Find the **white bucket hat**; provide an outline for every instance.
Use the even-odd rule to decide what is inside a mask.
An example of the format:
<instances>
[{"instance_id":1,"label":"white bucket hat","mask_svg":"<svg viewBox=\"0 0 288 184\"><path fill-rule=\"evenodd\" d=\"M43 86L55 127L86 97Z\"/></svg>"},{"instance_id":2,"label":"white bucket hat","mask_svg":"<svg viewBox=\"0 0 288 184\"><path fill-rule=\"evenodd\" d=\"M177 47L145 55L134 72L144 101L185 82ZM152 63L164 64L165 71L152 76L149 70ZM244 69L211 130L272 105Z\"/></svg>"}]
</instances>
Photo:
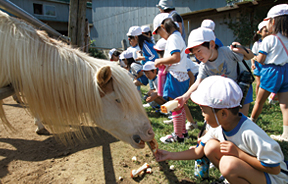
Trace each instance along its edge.
<instances>
[{"instance_id":1,"label":"white bucket hat","mask_svg":"<svg viewBox=\"0 0 288 184\"><path fill-rule=\"evenodd\" d=\"M175 7L173 3L173 0L160 0L158 4L155 6L162 9L163 10L176 8Z\"/></svg>"},{"instance_id":2,"label":"white bucket hat","mask_svg":"<svg viewBox=\"0 0 288 184\"><path fill-rule=\"evenodd\" d=\"M166 47L167 40L164 39L164 38L160 38L162 39L159 39L155 45L152 47L157 51L164 51L165 49L165 45Z\"/></svg>"},{"instance_id":3,"label":"white bucket hat","mask_svg":"<svg viewBox=\"0 0 288 184\"><path fill-rule=\"evenodd\" d=\"M228 108L232 108L240 106L240 102L243 96L241 88L240 88L236 82L229 78L228 78L221 76L212 76L205 78L199 85L196 91L192 92L191 99L193 102L202 106L207 106L213 108L219 109Z\"/></svg>"},{"instance_id":4,"label":"white bucket hat","mask_svg":"<svg viewBox=\"0 0 288 184\"><path fill-rule=\"evenodd\" d=\"M215 24L214 21L209 19L206 19L202 21L201 26L203 28L207 28L212 30L213 32L215 28Z\"/></svg>"},{"instance_id":5,"label":"white bucket hat","mask_svg":"<svg viewBox=\"0 0 288 184\"><path fill-rule=\"evenodd\" d=\"M161 13L157 15L156 16L153 21L153 33L151 34L156 34L156 33L155 31L160 27L162 22L167 19L170 18L172 18L170 14L168 13Z\"/></svg>"},{"instance_id":6,"label":"white bucket hat","mask_svg":"<svg viewBox=\"0 0 288 184\"><path fill-rule=\"evenodd\" d=\"M259 23L258 26L258 31L259 31L265 26L267 26L267 21L263 21Z\"/></svg>"},{"instance_id":7,"label":"white bucket hat","mask_svg":"<svg viewBox=\"0 0 288 184\"><path fill-rule=\"evenodd\" d=\"M143 66L143 69L141 70L146 71L155 70L156 69L155 64L154 62L150 61L146 62Z\"/></svg>"},{"instance_id":8,"label":"white bucket hat","mask_svg":"<svg viewBox=\"0 0 288 184\"><path fill-rule=\"evenodd\" d=\"M142 33L145 33L151 31L149 26L141 26Z\"/></svg>"},{"instance_id":9,"label":"white bucket hat","mask_svg":"<svg viewBox=\"0 0 288 184\"><path fill-rule=\"evenodd\" d=\"M267 16L264 20L264 21L266 20L270 20L268 19L273 18L284 15L288 15L288 4L280 4L273 6L268 12Z\"/></svg>"},{"instance_id":10,"label":"white bucket hat","mask_svg":"<svg viewBox=\"0 0 288 184\"><path fill-rule=\"evenodd\" d=\"M131 28L130 26L128 33L125 35L130 36L138 36L142 34L142 31L140 26L132 26Z\"/></svg>"},{"instance_id":11,"label":"white bucket hat","mask_svg":"<svg viewBox=\"0 0 288 184\"><path fill-rule=\"evenodd\" d=\"M108 54L109 54L109 59L111 59L113 54L116 50L115 48L114 48L110 50Z\"/></svg>"},{"instance_id":12,"label":"white bucket hat","mask_svg":"<svg viewBox=\"0 0 288 184\"><path fill-rule=\"evenodd\" d=\"M125 59L132 58L133 58L133 53L131 51L127 50L126 50L122 52L119 57L120 59L124 59L127 58Z\"/></svg>"},{"instance_id":13,"label":"white bucket hat","mask_svg":"<svg viewBox=\"0 0 288 184\"><path fill-rule=\"evenodd\" d=\"M199 28L192 30L188 38L188 45L185 51L186 54L188 54L190 53L190 49L196 46L200 45L205 42L215 41L216 38L214 32L210 29L199 27Z\"/></svg>"}]
</instances>

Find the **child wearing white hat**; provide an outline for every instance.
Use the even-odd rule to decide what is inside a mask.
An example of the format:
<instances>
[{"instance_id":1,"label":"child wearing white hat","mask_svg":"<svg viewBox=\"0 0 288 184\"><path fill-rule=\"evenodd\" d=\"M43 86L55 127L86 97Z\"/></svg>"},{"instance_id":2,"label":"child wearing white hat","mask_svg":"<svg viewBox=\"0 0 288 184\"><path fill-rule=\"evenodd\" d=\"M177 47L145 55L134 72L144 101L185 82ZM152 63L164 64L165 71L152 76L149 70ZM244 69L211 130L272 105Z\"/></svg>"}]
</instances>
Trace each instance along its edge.
<instances>
[{"instance_id":1,"label":"child wearing white hat","mask_svg":"<svg viewBox=\"0 0 288 184\"><path fill-rule=\"evenodd\" d=\"M177 12L174 5L173 0L160 0L158 4L155 6L159 8L160 13L169 13L169 14L174 22L176 22L179 26L179 31L181 34L184 41L185 41L186 37L185 29L184 24L184 22L182 18Z\"/></svg>"},{"instance_id":2,"label":"child wearing white hat","mask_svg":"<svg viewBox=\"0 0 288 184\"><path fill-rule=\"evenodd\" d=\"M158 67L165 65L167 67L167 71L166 80L163 91L163 97L172 100L179 96L184 94L188 90L189 86L189 78L186 67L187 57L185 53L186 44L182 38L178 28L168 13L160 13L154 18L153 23L154 27L153 34L159 34L163 38L167 40L164 53L164 57L159 59L155 59L155 66ZM180 108L175 110L172 114L174 132L170 135L164 136L159 139L164 143L183 142L185 135L189 136L188 135L185 125L186 120L186 116L185 107Z\"/></svg>"},{"instance_id":3,"label":"child wearing white hat","mask_svg":"<svg viewBox=\"0 0 288 184\"><path fill-rule=\"evenodd\" d=\"M209 19L204 19L201 24L202 29L203 28L207 28L212 30L213 32L215 28L215 24L213 20ZM219 46L217 47L222 47L223 45L223 44L216 36L215 40L215 44Z\"/></svg>"},{"instance_id":4,"label":"child wearing white hat","mask_svg":"<svg viewBox=\"0 0 288 184\"><path fill-rule=\"evenodd\" d=\"M121 58L123 58L123 60L127 67L128 71L130 71L133 76L134 76L134 80L133 81L136 86L146 85L148 84L148 80L146 76L144 75L143 70L142 72L143 67L140 63L136 62L135 61L133 57L133 53L131 51L127 50L121 54ZM139 93L141 93L140 91Z\"/></svg>"},{"instance_id":5,"label":"child wearing white hat","mask_svg":"<svg viewBox=\"0 0 288 184\"><path fill-rule=\"evenodd\" d=\"M260 47L258 57L257 55L256 59L259 63L263 64L261 71L260 86L254 107L251 114L251 119L255 122L261 113L264 104L270 93L277 93L279 101L280 107L283 117L283 131L282 135L271 135L272 138L276 140L288 142L288 78L288 14L288 4L280 4L271 8L268 13L266 18L263 20L268 20L267 26L268 30L271 34L264 39Z\"/></svg>"},{"instance_id":6,"label":"child wearing white hat","mask_svg":"<svg viewBox=\"0 0 288 184\"><path fill-rule=\"evenodd\" d=\"M154 62L150 61L148 61L143 65L143 69L142 69L144 72L146 77L150 80L151 80L154 86L154 89L150 89L147 94L149 96L146 98L146 102L150 103L150 102L154 101L159 105L161 105L165 103L166 101L162 96L158 96L157 92L158 88L157 68L155 67Z\"/></svg>"},{"instance_id":7,"label":"child wearing white hat","mask_svg":"<svg viewBox=\"0 0 288 184\"><path fill-rule=\"evenodd\" d=\"M200 106L204 118L212 128L202 138L198 147L193 147L188 150L179 152L170 152L162 150L158 150L155 155L157 161L174 160L195 160L201 158L205 155L219 170L224 177L231 183L266 183L283 184L288 182L288 175L287 166L284 160L284 156L278 143L272 139L258 126L245 116L239 112L240 104L242 97L242 93L238 84L231 79L220 76L211 76L204 79L195 92L191 96L192 101Z\"/></svg>"},{"instance_id":8,"label":"child wearing white hat","mask_svg":"<svg viewBox=\"0 0 288 184\"><path fill-rule=\"evenodd\" d=\"M209 76L216 75L222 75L237 81L238 77L237 66L237 62L241 62L243 59L248 60L254 56L250 49L247 49L248 53L242 48L235 48L231 46L234 45L240 45L240 43L234 42L230 47L218 47L215 43L215 37L214 32L210 29L200 27L191 31L188 41L188 46L185 51L187 54L191 52L195 55L197 59L201 61L199 68L199 72L197 78L195 82L189 89L185 94L180 97L176 98L181 106L188 100L190 96L197 88L202 81L204 79ZM247 95L245 99L244 104L241 111L244 115L248 115L249 106L253 99L253 90L251 85Z\"/></svg>"},{"instance_id":9,"label":"child wearing white hat","mask_svg":"<svg viewBox=\"0 0 288 184\"><path fill-rule=\"evenodd\" d=\"M150 38L153 44L155 44L155 41L149 26L144 26L146 25L142 26L141 25L142 35L146 36Z\"/></svg>"},{"instance_id":10,"label":"child wearing white hat","mask_svg":"<svg viewBox=\"0 0 288 184\"><path fill-rule=\"evenodd\" d=\"M259 51L260 45L261 45L264 38L269 35L268 28L267 30L266 24L267 26L267 21L263 21L258 24L258 29L254 35L253 37L253 41L255 41L252 48L252 52L253 52L255 56L257 56ZM256 87L255 92L257 97L257 95L259 90L260 82L260 76L262 65L255 60L256 58L256 57L252 59L251 60L251 68L255 77L256 83ZM260 35L260 39L259 37Z\"/></svg>"},{"instance_id":11,"label":"child wearing white hat","mask_svg":"<svg viewBox=\"0 0 288 184\"><path fill-rule=\"evenodd\" d=\"M153 48L154 45L150 38L144 35L142 35L142 31L141 27L137 26L131 26L127 34L130 45L139 45L140 49L142 52L143 56L139 56L134 60L137 61L141 61L141 64L144 65L146 61L153 61L158 58L158 56L156 52Z\"/></svg>"},{"instance_id":12,"label":"child wearing white hat","mask_svg":"<svg viewBox=\"0 0 288 184\"><path fill-rule=\"evenodd\" d=\"M119 59L119 55L122 54L118 51L116 51L118 50L114 48L110 50L109 51L108 55L109 53L109 57L110 61L118 61Z\"/></svg>"}]
</instances>

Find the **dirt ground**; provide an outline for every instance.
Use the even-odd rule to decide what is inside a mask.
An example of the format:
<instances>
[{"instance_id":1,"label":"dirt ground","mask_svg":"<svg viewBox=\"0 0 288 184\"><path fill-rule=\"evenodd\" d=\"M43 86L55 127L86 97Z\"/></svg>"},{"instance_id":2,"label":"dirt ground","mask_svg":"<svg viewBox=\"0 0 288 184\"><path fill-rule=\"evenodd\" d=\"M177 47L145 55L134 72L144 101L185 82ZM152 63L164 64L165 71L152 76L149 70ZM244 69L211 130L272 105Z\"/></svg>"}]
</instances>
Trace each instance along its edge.
<instances>
[{"instance_id":1,"label":"dirt ground","mask_svg":"<svg viewBox=\"0 0 288 184\"><path fill-rule=\"evenodd\" d=\"M45 136L40 136L35 133L36 126L34 124L33 118L29 115L22 106L17 104L11 97L4 99L4 106L5 112L9 121L17 130L16 132L9 132L0 124L0 183L55 183L100 183L124 183L193 183L188 180L177 178L175 172L169 170L169 165L166 163L156 163L152 153L148 146L140 150L132 148L131 146L116 139L104 131L99 129L91 136L89 136L87 142L83 143L79 142L72 146L65 146L61 143L56 141L53 135ZM152 168L153 174L145 174L141 177L132 179L130 176L130 170L140 168L144 163L148 163ZM132 161L132 156L136 156L137 162ZM124 179L122 181L118 180L120 176ZM83 127L84 131L90 127Z\"/></svg>"}]
</instances>

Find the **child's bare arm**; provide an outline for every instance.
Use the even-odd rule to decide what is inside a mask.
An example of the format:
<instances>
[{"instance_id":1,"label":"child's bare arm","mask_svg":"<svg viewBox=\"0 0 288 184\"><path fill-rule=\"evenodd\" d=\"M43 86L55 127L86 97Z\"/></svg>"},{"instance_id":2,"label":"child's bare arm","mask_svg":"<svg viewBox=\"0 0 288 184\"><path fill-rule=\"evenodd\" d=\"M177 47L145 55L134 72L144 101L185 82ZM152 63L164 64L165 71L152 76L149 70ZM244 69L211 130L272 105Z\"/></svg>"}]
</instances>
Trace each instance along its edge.
<instances>
[{"instance_id":1,"label":"child's bare arm","mask_svg":"<svg viewBox=\"0 0 288 184\"><path fill-rule=\"evenodd\" d=\"M260 52L256 58L259 63L264 64L265 58L266 60L266 55L261 53Z\"/></svg>"},{"instance_id":2,"label":"child's bare arm","mask_svg":"<svg viewBox=\"0 0 288 184\"><path fill-rule=\"evenodd\" d=\"M175 100L178 100L178 107L182 107L184 105L191 95L191 93L195 91L196 90L203 79L197 78L197 79L191 86L186 93L179 97L175 98Z\"/></svg>"},{"instance_id":3,"label":"child's bare arm","mask_svg":"<svg viewBox=\"0 0 288 184\"><path fill-rule=\"evenodd\" d=\"M233 47L233 45L241 45L241 44L237 42L233 42L231 46L231 50L235 52L240 53L244 55L244 59L247 60L249 60L253 58L254 56L253 52L249 49L247 47L246 50L242 48L238 47ZM248 50L248 54L247 52Z\"/></svg>"},{"instance_id":4,"label":"child's bare arm","mask_svg":"<svg viewBox=\"0 0 288 184\"><path fill-rule=\"evenodd\" d=\"M180 52L176 52L174 53L170 56L165 58L156 59L154 63L155 63L155 67L157 67L164 64L172 64L180 62L181 58Z\"/></svg>"},{"instance_id":5,"label":"child's bare arm","mask_svg":"<svg viewBox=\"0 0 288 184\"><path fill-rule=\"evenodd\" d=\"M250 155L243 151L230 141L224 141L220 143L220 150L223 155L229 155L237 157L250 165L257 170L268 173L273 174L279 174L281 170L280 166L272 167L267 167L263 166L259 160L255 157Z\"/></svg>"},{"instance_id":6,"label":"child's bare arm","mask_svg":"<svg viewBox=\"0 0 288 184\"><path fill-rule=\"evenodd\" d=\"M193 73L189 70L188 73L188 75L190 79L189 83L189 87L194 83L195 79L195 77Z\"/></svg>"},{"instance_id":7,"label":"child's bare arm","mask_svg":"<svg viewBox=\"0 0 288 184\"><path fill-rule=\"evenodd\" d=\"M157 91L155 91L151 93L149 97L147 97L146 102L151 102L155 100L158 96Z\"/></svg>"},{"instance_id":8,"label":"child's bare arm","mask_svg":"<svg viewBox=\"0 0 288 184\"><path fill-rule=\"evenodd\" d=\"M202 145L198 145L200 146L183 151L179 152L170 152L163 150L158 150L155 155L156 161L158 162L168 160L193 160L201 158L204 156L204 148Z\"/></svg>"}]
</instances>

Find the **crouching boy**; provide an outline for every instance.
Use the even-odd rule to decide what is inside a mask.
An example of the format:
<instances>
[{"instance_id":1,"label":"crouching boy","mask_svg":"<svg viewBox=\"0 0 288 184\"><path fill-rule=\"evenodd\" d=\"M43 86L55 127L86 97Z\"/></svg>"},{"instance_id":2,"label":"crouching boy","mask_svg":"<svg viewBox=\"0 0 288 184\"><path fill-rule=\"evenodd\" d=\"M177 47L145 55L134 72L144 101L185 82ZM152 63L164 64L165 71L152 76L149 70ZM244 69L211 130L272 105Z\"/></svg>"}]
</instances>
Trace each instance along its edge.
<instances>
[{"instance_id":1,"label":"crouching boy","mask_svg":"<svg viewBox=\"0 0 288 184\"><path fill-rule=\"evenodd\" d=\"M154 86L154 89L150 89L147 94L148 96L146 100L147 103L154 101L158 104L161 105L165 103L166 101L163 97L159 96L158 96L157 92L158 86L157 74L157 70L154 64L154 62L150 61L149 61L145 63L142 70L144 71L146 77L150 80L151 80Z\"/></svg>"},{"instance_id":2,"label":"crouching boy","mask_svg":"<svg viewBox=\"0 0 288 184\"><path fill-rule=\"evenodd\" d=\"M197 89L191 96L192 101L199 105L205 120L213 127L202 137L200 146L181 152L169 152L159 149L155 156L157 161L172 160L184 160L201 158L205 154L209 159L220 171L223 176L231 183L256 183L254 184L265 183L286 184L288 181L287 168L282 151L278 143L272 139L259 127L245 116L239 112L240 102L242 98L242 93L240 87L231 79L220 76L212 76L203 80L199 85Z\"/></svg>"}]
</instances>

